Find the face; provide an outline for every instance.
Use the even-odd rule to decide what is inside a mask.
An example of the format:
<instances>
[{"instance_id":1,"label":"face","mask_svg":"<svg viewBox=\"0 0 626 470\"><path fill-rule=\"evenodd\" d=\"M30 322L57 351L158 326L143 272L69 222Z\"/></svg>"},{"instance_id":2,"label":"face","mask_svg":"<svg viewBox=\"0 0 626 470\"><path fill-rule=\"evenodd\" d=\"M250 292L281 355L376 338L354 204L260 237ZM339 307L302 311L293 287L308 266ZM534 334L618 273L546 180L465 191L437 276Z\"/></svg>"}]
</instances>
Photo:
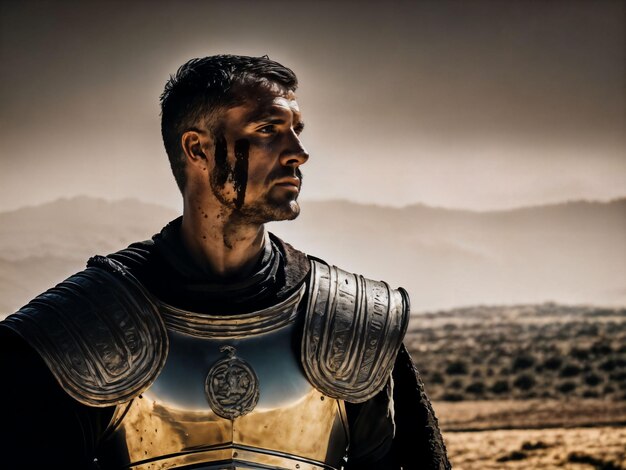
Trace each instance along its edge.
<instances>
[{"instance_id":1,"label":"face","mask_svg":"<svg viewBox=\"0 0 626 470\"><path fill-rule=\"evenodd\" d=\"M301 187L302 178L299 166L306 162L308 155L300 140L300 134L305 126L293 92L286 92L277 88L264 87L250 91L244 104L225 110L214 124L207 154L213 156L214 164L208 175L211 191L221 204L247 221L254 223L293 219L298 215L300 210L297 200Z\"/></svg>"}]
</instances>

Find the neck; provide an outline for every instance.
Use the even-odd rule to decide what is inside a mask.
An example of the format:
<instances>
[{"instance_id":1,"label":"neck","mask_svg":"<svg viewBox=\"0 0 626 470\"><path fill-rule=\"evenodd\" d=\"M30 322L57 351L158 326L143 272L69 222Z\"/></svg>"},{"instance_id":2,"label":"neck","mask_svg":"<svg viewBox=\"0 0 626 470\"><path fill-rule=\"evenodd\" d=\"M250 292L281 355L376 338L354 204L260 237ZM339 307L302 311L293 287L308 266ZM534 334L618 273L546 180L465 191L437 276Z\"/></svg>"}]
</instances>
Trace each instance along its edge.
<instances>
[{"instance_id":1,"label":"neck","mask_svg":"<svg viewBox=\"0 0 626 470\"><path fill-rule=\"evenodd\" d=\"M225 213L223 206L208 207L193 201L185 200L181 234L183 244L201 269L210 274L226 278L233 277L244 277L251 274L252 269L263 252L265 236L265 229L263 224L249 224L236 212Z\"/></svg>"}]
</instances>

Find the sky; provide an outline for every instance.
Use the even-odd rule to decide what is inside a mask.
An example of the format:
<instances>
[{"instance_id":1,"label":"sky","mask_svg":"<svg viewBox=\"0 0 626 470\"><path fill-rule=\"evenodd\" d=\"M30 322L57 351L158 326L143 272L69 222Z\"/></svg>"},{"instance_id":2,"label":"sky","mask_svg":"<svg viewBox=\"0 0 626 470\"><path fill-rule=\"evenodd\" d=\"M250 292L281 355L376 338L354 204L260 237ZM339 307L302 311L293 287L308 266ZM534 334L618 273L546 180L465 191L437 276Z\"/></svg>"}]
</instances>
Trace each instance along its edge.
<instances>
[{"instance_id":1,"label":"sky","mask_svg":"<svg viewBox=\"0 0 626 470\"><path fill-rule=\"evenodd\" d=\"M307 128L302 139L312 157L304 167L303 200L345 199L382 205L403 206L415 203L476 210L491 210L580 199L605 200L626 196L625 2L612 1L320 1L88 1L0 1L0 211L82 194L113 199L130 197L176 208L182 206L160 138L158 98L169 75L190 58L222 53L269 56L293 69L299 77L298 99Z\"/></svg>"}]
</instances>

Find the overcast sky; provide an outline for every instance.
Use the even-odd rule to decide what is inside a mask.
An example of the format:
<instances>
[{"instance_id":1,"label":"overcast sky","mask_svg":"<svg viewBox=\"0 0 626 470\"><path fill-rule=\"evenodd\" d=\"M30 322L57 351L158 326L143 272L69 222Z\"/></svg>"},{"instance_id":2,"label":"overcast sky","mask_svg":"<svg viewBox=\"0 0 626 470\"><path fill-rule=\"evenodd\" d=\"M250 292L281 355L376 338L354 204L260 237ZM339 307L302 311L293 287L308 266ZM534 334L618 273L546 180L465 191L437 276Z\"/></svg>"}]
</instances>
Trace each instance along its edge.
<instances>
[{"instance_id":1,"label":"overcast sky","mask_svg":"<svg viewBox=\"0 0 626 470\"><path fill-rule=\"evenodd\" d=\"M133 197L179 208L179 197L160 138L158 99L168 75L189 58L219 53L266 54L292 68L300 78L299 103L308 127L302 137L312 157L303 168L306 178L302 198L312 200L336 198L398 206L415 203L484 210L584 198L604 200L626 195L625 92L625 6L618 1L478 1L386 2L205 1L43 2L2 0L0 10L0 211L79 194L111 198Z\"/></svg>"}]
</instances>

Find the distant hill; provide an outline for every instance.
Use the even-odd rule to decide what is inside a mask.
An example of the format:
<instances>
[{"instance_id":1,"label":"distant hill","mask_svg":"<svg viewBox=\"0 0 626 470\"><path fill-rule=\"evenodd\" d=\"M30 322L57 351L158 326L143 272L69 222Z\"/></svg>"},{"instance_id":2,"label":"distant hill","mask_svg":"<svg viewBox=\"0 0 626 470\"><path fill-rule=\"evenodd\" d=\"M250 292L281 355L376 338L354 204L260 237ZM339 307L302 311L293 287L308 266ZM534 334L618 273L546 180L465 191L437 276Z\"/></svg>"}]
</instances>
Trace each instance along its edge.
<instances>
[{"instance_id":1,"label":"distant hill","mask_svg":"<svg viewBox=\"0 0 626 470\"><path fill-rule=\"evenodd\" d=\"M274 224L273 229L287 239L296 241L299 248L329 260L341 267L406 287L411 295L414 310L437 309L479 304L541 303L545 301L607 305L626 305L626 198L609 202L572 202L504 211L478 212L444 209L418 205L398 209L334 201L304 204L300 218L290 224Z\"/></svg>"},{"instance_id":2,"label":"distant hill","mask_svg":"<svg viewBox=\"0 0 626 470\"><path fill-rule=\"evenodd\" d=\"M88 197L77 197L69 199L62 199L46 204L0 213L0 315L13 312L37 294L54 285L73 273L84 268L87 259L96 254L107 254L125 247L132 242L149 238L170 220L178 215L171 209L130 199L111 202Z\"/></svg>"},{"instance_id":3,"label":"distant hill","mask_svg":"<svg viewBox=\"0 0 626 470\"><path fill-rule=\"evenodd\" d=\"M343 268L405 287L411 294L414 311L480 304L538 303L548 301L610 305L626 305L626 198L608 203L578 202L494 212L476 212L444 209L418 205L401 208L392 208L338 201L302 203L302 215L295 221L270 224L270 229L303 251L323 258ZM113 252L135 241L148 238L177 215L174 210L133 200L109 202L85 196L0 213L0 313L10 313L41 291L83 267L88 256Z\"/></svg>"}]
</instances>

